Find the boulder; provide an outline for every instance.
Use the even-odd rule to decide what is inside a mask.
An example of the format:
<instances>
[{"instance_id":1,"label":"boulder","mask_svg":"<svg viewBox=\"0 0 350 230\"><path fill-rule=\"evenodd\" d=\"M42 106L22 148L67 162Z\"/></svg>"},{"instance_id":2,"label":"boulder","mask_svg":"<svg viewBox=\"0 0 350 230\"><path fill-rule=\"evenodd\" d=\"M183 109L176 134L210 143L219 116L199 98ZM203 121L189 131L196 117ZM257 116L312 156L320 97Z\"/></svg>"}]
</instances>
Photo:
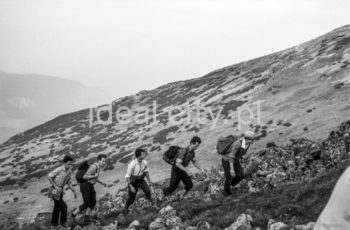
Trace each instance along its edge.
<instances>
[{"instance_id":1,"label":"boulder","mask_svg":"<svg viewBox=\"0 0 350 230\"><path fill-rule=\"evenodd\" d=\"M252 230L251 223L253 219L252 218L250 215L242 214L241 214L232 225L231 225L227 228L224 229L227 230Z\"/></svg>"}]
</instances>

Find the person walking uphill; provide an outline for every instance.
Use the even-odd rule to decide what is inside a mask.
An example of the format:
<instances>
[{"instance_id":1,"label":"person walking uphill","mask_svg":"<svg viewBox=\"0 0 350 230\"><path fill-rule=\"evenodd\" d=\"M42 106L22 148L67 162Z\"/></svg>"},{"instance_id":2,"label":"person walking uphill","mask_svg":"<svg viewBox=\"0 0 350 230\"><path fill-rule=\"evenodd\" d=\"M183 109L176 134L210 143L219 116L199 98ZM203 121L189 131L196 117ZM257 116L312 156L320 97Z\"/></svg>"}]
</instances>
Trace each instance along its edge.
<instances>
[{"instance_id":1,"label":"person walking uphill","mask_svg":"<svg viewBox=\"0 0 350 230\"><path fill-rule=\"evenodd\" d=\"M146 156L146 151L143 149L139 148L135 150L135 155L136 159L132 160L129 164L127 168L126 176L125 177L127 181L128 185L129 195L128 199L126 203L124 211L127 212L130 205L134 203L137 193L139 188L141 188L145 194L146 199L150 200L152 203L151 196L150 187L151 187L153 191L153 186L150 177L149 173L148 162L144 159ZM144 178L147 178L147 184Z\"/></svg>"},{"instance_id":2,"label":"person walking uphill","mask_svg":"<svg viewBox=\"0 0 350 230\"><path fill-rule=\"evenodd\" d=\"M69 189L73 192L75 200L77 198L77 194L72 185L71 181L72 165L73 159L69 156L65 156L63 160L63 165L57 168L48 174L47 177L52 186L49 190L49 195L54 201L54 206L51 219L51 229L55 229L58 225L59 220L60 218L60 225L64 227L67 220L67 206L63 199L64 193L64 189L65 185L68 185Z\"/></svg>"},{"instance_id":3,"label":"person walking uphill","mask_svg":"<svg viewBox=\"0 0 350 230\"><path fill-rule=\"evenodd\" d=\"M231 195L231 186L234 186L238 184L244 177L244 170L242 166L241 165L240 161L247 151L253 141L255 136L253 132L251 131L246 131L243 136L243 137L236 140L229 148L226 154L222 155L222 164L224 171L225 178L224 191L224 195ZM231 169L230 164L233 163L233 167L235 174L233 178L231 174Z\"/></svg>"},{"instance_id":4,"label":"person walking uphill","mask_svg":"<svg viewBox=\"0 0 350 230\"><path fill-rule=\"evenodd\" d=\"M177 154L175 163L172 167L171 171L171 175L169 187L162 190L165 197L173 193L176 190L181 180L185 186L185 190L183 196L189 192L193 186L193 183L191 178L192 174L186 167L187 167L191 161L195 167L204 173L206 172L201 168L196 161L195 151L201 143L201 139L195 135L191 140L189 146L185 148L180 148Z\"/></svg>"},{"instance_id":5,"label":"person walking uphill","mask_svg":"<svg viewBox=\"0 0 350 230\"><path fill-rule=\"evenodd\" d=\"M107 186L107 184L103 182L102 182L98 179L99 177L101 168L105 165L105 161L107 157L107 156L103 154L99 154L101 155L98 155L95 163L91 165L83 177L83 179L87 181L83 185L82 190L82 194L84 202L83 206L79 206L81 211L86 209L85 219L88 221L89 220L93 220L92 216L91 218L91 213L94 208L96 204L96 193L94 187L95 183L99 183L105 187Z\"/></svg>"}]
</instances>

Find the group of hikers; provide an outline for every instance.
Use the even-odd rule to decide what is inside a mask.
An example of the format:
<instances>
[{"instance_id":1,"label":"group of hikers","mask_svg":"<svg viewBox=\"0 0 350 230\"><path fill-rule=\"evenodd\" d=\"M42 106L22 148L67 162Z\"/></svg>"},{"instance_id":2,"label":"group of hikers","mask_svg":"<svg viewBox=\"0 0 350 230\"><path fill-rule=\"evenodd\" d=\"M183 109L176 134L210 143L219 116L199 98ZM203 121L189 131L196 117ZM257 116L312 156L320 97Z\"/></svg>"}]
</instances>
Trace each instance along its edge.
<instances>
[{"instance_id":1,"label":"group of hikers","mask_svg":"<svg viewBox=\"0 0 350 230\"><path fill-rule=\"evenodd\" d=\"M128 197L123 212L127 215L129 206L134 203L139 188L143 191L146 198L158 207L164 197L172 194L177 188L181 181L184 185L184 190L180 192L180 196L184 196L190 191L193 186L192 177L192 172L186 167L192 162L195 167L205 174L205 169L201 167L196 160L195 151L202 142L200 137L194 136L187 147L183 147L173 146L163 155L163 159L172 165L170 180L168 187L162 189L163 194L161 198L152 200L151 194L151 190L155 191L150 176L148 162L144 159L147 155L147 151L141 148L137 148L134 153L135 157L128 165L125 177L128 185ZM244 177L244 170L241 164L241 160L256 136L252 131L247 131L239 137L235 136L231 136L228 144L223 140L224 146L217 146L218 151L225 152L222 156L222 165L224 170L225 180L224 190L221 192L225 195L231 195L231 187L239 183ZM91 214L96 204L96 193L94 187L97 182L106 187L107 184L99 180L100 172L106 164L107 155L102 154L98 155L94 164L88 165L86 160L79 166L76 178L79 183L83 200L83 204L73 210L71 214L74 218L77 214L85 212L84 221L88 222L97 220ZM51 225L54 230L60 221L60 225L65 227L67 219L67 206L63 199L65 184L73 192L75 200L77 197L77 193L73 187L71 180L73 157L66 155L63 160L63 165L48 174L48 179L52 185L49 191L49 197L54 200L54 206L51 221ZM236 174L233 178L231 174L231 164ZM168 159L172 149L175 149L171 160Z\"/></svg>"},{"instance_id":2,"label":"group of hikers","mask_svg":"<svg viewBox=\"0 0 350 230\"><path fill-rule=\"evenodd\" d=\"M179 193L183 197L193 188L192 173L187 167L191 161L195 167L205 174L205 169L201 167L196 160L195 151L202 142L200 137L194 136L187 147L171 146L163 155L163 159L172 166L169 186L161 190L163 194L156 199L152 200L151 189L154 194L154 188L150 176L148 163L145 159L147 152L144 148L137 148L134 153L135 157L128 165L125 177L127 182L128 190L128 197L123 212L127 216L129 207L134 203L137 193L139 189L143 190L146 198L152 203L159 207L164 197L172 194L177 188L181 181L184 185L184 190ZM239 137L231 135L227 137L219 139L216 147L218 152L221 156L225 179L224 188L222 192L224 196L231 195L231 188L239 183L246 175L245 171L241 165L241 161L244 156L248 156L247 151L249 147L256 137L253 131L247 131ZM99 180L100 173L106 165L107 156L103 154L98 155L94 164L90 165L85 161L81 163L76 174L76 179L79 183L83 200L83 204L73 210L71 214L73 218L79 213L85 212L84 218L84 222L96 221L92 212L96 204L96 194L94 186L97 182L106 188L107 184ZM73 158L67 154L63 160L63 165L57 168L48 174L48 179L52 185L49 190L49 197L53 199L54 205L51 221L52 230L56 228L60 221L60 225L66 227L67 215L67 206L63 199L64 192L64 187L67 185L77 199L77 193L73 187L71 179ZM350 132L343 135L346 152L350 154ZM231 174L231 165L235 174L233 178Z\"/></svg>"}]
</instances>

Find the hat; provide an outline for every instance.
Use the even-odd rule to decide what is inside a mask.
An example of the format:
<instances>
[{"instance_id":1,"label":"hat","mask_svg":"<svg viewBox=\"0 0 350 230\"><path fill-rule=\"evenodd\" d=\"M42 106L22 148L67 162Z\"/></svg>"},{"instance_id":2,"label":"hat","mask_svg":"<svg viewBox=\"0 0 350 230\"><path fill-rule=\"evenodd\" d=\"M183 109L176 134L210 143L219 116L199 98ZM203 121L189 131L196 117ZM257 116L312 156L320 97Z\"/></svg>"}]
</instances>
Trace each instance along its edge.
<instances>
[{"instance_id":1,"label":"hat","mask_svg":"<svg viewBox=\"0 0 350 230\"><path fill-rule=\"evenodd\" d=\"M244 134L244 138L250 139L254 139L255 137L255 136L254 132L250 131L246 131Z\"/></svg>"}]
</instances>

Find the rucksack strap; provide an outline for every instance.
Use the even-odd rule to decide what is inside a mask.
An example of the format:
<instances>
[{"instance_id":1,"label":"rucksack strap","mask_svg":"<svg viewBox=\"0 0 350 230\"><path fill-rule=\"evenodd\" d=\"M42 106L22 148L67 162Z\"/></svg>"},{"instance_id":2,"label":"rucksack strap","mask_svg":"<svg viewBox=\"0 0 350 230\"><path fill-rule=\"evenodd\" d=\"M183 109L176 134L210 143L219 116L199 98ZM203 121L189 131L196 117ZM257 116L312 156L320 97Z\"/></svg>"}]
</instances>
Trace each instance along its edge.
<instances>
[{"instance_id":1,"label":"rucksack strap","mask_svg":"<svg viewBox=\"0 0 350 230\"><path fill-rule=\"evenodd\" d=\"M182 159L183 162L181 163L183 163L187 156L189 152L189 151L188 147L184 148L186 149L185 152L184 157ZM176 164L176 159L174 164L175 166ZM176 156L176 158L177 158L177 157Z\"/></svg>"}]
</instances>

